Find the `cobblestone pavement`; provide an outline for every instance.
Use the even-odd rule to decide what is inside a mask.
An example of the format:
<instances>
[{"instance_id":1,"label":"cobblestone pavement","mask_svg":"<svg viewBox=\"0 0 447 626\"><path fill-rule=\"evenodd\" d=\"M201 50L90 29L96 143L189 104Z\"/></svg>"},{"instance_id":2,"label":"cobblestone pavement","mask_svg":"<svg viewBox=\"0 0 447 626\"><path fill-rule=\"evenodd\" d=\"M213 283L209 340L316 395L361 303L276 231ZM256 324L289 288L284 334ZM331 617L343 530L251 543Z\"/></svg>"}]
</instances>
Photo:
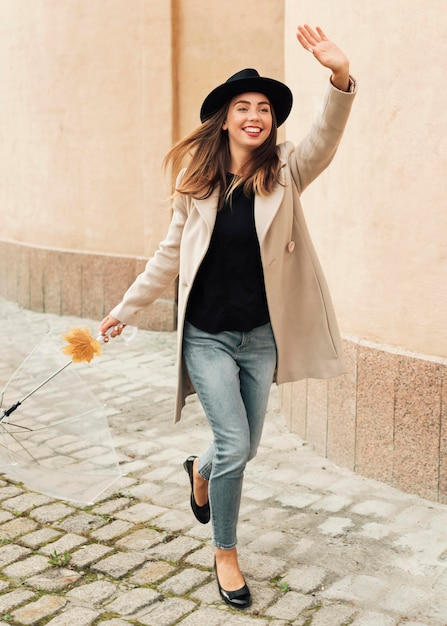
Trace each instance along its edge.
<instances>
[{"instance_id":1,"label":"cobblestone pavement","mask_svg":"<svg viewBox=\"0 0 447 626\"><path fill-rule=\"evenodd\" d=\"M278 410L277 389L273 387L265 431L258 457L247 467L240 521L239 548L241 565L253 594L253 607L241 613L221 603L212 571L213 551L210 541L210 528L196 523L189 508L189 482L181 464L189 454L202 452L209 440L209 431L196 398L189 401L180 425L172 425L175 378L175 333L141 332L131 345L119 338L104 347L103 355L81 370L87 384L107 407L107 415L124 476L92 506L81 506L32 492L3 473L0 477L0 623L17 625L86 626L92 625L197 626L345 626L445 626L447 622L447 507L412 496L334 466L288 430ZM94 333L98 322L33 313L0 299L0 389L18 364L19 356L34 345L48 329L63 333L72 326L89 325Z\"/></svg>"}]
</instances>

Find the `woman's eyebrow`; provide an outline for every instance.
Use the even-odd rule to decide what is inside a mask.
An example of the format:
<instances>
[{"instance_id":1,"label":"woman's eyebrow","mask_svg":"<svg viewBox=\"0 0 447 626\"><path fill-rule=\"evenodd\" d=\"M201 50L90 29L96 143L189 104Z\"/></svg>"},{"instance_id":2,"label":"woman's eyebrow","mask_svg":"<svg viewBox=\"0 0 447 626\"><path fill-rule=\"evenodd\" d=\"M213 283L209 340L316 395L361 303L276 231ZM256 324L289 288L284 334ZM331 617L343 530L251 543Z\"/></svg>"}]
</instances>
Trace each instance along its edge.
<instances>
[{"instance_id":1,"label":"woman's eyebrow","mask_svg":"<svg viewBox=\"0 0 447 626\"><path fill-rule=\"evenodd\" d=\"M250 105L251 103L250 101L246 100L239 100L233 105L242 104L246 104ZM270 102L268 101L260 101L256 104L259 105L269 105L270 107Z\"/></svg>"}]
</instances>

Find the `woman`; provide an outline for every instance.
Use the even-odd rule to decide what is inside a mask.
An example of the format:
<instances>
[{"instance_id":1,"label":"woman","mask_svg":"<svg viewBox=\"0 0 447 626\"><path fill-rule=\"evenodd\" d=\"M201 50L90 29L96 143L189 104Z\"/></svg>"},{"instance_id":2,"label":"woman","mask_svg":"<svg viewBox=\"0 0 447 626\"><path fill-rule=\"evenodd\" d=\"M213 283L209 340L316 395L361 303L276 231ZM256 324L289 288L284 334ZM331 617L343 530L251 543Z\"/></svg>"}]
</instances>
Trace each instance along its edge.
<instances>
[{"instance_id":1,"label":"woman","mask_svg":"<svg viewBox=\"0 0 447 626\"><path fill-rule=\"evenodd\" d=\"M282 383L308 377L327 378L344 372L340 337L325 280L306 227L300 203L300 194L332 160L346 124L355 91L347 57L321 30L299 25L296 36L301 45L332 73L322 107L308 135L296 147L289 142L276 146L277 128L285 121L292 107L292 94L287 86L249 69L240 71L207 95L201 108L201 126L169 151L165 161L176 170L184 158L191 154L189 165L177 178L172 221L166 238L118 306L100 323L101 334L119 335L126 324L134 324L137 312L155 301L179 275L178 334L178 384L176 422L188 392L197 392L213 432L213 445L199 458L191 456L183 463L191 484L190 503L195 516L202 523L212 522L216 578L221 598L232 607L245 608L251 605L251 596L238 564L236 530L245 464L255 456L261 436L271 383Z\"/></svg>"}]
</instances>

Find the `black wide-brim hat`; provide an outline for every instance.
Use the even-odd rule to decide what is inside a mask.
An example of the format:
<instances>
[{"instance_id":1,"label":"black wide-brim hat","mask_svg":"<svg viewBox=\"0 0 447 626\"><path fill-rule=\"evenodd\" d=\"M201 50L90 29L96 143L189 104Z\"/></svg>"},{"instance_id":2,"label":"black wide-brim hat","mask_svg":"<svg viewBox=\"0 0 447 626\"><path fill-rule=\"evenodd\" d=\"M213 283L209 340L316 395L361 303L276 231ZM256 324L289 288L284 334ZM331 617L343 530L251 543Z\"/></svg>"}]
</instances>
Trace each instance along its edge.
<instances>
[{"instance_id":1,"label":"black wide-brim hat","mask_svg":"<svg viewBox=\"0 0 447 626\"><path fill-rule=\"evenodd\" d=\"M224 83L212 90L205 99L200 110L200 118L202 122L206 121L231 99L240 93L251 92L261 93L267 96L275 112L278 127L286 120L291 110L293 102L293 98L291 90L284 84L277 80L265 77L261 77L255 69L243 69L232 76Z\"/></svg>"}]
</instances>

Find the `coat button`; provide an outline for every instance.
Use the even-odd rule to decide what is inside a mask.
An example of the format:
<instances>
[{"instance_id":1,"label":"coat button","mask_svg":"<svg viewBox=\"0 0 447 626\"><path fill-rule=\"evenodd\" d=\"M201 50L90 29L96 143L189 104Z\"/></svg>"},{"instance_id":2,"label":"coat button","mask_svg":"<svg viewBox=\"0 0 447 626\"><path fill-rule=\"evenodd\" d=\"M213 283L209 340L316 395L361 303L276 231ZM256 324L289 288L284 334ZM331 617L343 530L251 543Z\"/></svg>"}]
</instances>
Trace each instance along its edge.
<instances>
[{"instance_id":1,"label":"coat button","mask_svg":"<svg viewBox=\"0 0 447 626\"><path fill-rule=\"evenodd\" d=\"M293 251L295 248L295 243L294 241L290 241L288 244L287 248L289 252L293 252Z\"/></svg>"}]
</instances>

